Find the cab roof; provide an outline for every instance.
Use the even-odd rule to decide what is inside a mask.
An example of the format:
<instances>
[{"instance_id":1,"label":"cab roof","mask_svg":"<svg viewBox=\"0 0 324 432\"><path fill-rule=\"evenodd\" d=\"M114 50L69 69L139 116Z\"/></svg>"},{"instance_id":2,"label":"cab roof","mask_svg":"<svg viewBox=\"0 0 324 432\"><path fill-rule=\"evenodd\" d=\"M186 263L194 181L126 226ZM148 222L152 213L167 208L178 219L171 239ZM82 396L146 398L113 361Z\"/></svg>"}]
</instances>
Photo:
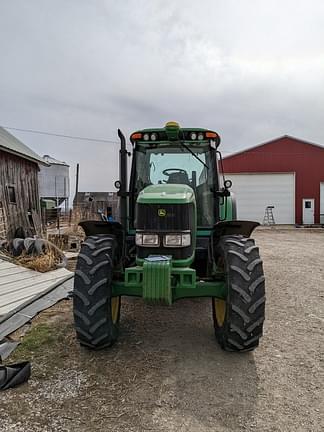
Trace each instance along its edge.
<instances>
[{"instance_id":1,"label":"cab roof","mask_svg":"<svg viewBox=\"0 0 324 432\"><path fill-rule=\"evenodd\" d=\"M177 122L171 121L173 122L167 122L164 128L147 128L136 131L131 134L130 139L133 144L136 142L147 143L147 144L160 142L171 141L178 141L180 140L192 142L204 142L212 140L216 142L216 146L218 146L220 142L220 138L217 132L204 128L181 128Z\"/></svg>"}]
</instances>

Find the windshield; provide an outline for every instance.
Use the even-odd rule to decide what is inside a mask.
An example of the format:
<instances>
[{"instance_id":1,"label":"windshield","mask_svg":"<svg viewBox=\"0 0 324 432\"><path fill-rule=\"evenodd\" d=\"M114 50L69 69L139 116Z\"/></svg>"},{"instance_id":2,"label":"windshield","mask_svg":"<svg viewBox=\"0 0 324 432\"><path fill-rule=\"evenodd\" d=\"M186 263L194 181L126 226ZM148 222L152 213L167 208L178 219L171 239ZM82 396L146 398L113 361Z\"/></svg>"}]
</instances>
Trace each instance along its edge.
<instances>
[{"instance_id":1,"label":"windshield","mask_svg":"<svg viewBox=\"0 0 324 432\"><path fill-rule=\"evenodd\" d=\"M184 146L160 146L156 148L150 148L139 146L136 153L135 191L136 195L144 188L149 185L178 183L190 185L195 192L197 205L197 223L199 227L210 227L215 223L214 210L214 198L212 190L215 169L213 163L211 156L211 151L209 145L203 146L201 144L193 145L191 142L190 149L194 155L187 150Z\"/></svg>"}]
</instances>

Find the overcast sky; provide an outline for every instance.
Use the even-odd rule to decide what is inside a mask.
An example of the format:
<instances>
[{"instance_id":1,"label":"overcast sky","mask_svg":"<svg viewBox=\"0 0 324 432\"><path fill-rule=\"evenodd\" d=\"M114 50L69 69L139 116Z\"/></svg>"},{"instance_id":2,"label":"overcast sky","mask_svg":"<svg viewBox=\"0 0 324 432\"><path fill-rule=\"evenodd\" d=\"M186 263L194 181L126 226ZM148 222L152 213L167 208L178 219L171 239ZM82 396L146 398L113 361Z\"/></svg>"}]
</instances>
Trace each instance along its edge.
<instances>
[{"instance_id":1,"label":"overcast sky","mask_svg":"<svg viewBox=\"0 0 324 432\"><path fill-rule=\"evenodd\" d=\"M320 0L209 0L191 1L125 0L121 1L95 0L2 0L0 4L0 125L116 141L118 126L128 135L134 130L146 127L162 127L167 120L177 120L183 126L205 127L216 130L221 134L223 155L272 139L285 133L324 145L324 2ZM10 131L40 154L49 154L70 164L72 181L75 174L75 163L80 162L80 190L113 190L113 183L117 176L118 144L89 142Z\"/></svg>"}]
</instances>

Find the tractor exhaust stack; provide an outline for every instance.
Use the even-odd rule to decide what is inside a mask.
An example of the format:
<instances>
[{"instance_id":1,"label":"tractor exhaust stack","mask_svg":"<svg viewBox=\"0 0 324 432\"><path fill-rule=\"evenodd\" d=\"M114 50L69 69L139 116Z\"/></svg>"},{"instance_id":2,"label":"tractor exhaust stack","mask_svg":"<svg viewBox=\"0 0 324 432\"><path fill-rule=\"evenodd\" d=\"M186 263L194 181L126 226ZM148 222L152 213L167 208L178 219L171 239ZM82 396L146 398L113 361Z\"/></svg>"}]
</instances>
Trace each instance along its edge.
<instances>
[{"instance_id":1,"label":"tractor exhaust stack","mask_svg":"<svg viewBox=\"0 0 324 432\"><path fill-rule=\"evenodd\" d=\"M121 143L120 148L120 155L119 159L120 163L119 180L120 181L119 188L118 196L120 197L120 215L121 223L124 229L127 230L127 159L128 153L126 147L126 140L124 135L120 129L118 129L118 134Z\"/></svg>"}]
</instances>

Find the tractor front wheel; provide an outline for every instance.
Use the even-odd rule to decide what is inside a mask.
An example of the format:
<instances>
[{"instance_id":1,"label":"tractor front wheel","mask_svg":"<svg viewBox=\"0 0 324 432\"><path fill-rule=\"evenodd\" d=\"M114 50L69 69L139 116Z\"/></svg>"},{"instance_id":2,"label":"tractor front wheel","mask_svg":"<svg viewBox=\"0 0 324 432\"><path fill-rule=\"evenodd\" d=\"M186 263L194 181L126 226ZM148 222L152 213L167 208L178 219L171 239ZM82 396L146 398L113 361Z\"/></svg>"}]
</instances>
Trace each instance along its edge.
<instances>
[{"instance_id":1,"label":"tractor front wheel","mask_svg":"<svg viewBox=\"0 0 324 432\"><path fill-rule=\"evenodd\" d=\"M265 286L262 262L260 258L259 251L253 239L237 235L222 236L215 247L216 264L219 270L224 273L227 294L225 300L214 298L212 300L213 316L216 338L224 350L229 351L250 351L257 347L262 334L263 324L265 316Z\"/></svg>"},{"instance_id":2,"label":"tractor front wheel","mask_svg":"<svg viewBox=\"0 0 324 432\"><path fill-rule=\"evenodd\" d=\"M76 267L75 276L73 298L73 309L76 334L80 344L92 349L101 349L111 345L116 341L118 334L118 325L120 313L120 297L112 297L112 284L114 253L116 245L115 238L105 235L88 236L82 244Z\"/></svg>"}]
</instances>

